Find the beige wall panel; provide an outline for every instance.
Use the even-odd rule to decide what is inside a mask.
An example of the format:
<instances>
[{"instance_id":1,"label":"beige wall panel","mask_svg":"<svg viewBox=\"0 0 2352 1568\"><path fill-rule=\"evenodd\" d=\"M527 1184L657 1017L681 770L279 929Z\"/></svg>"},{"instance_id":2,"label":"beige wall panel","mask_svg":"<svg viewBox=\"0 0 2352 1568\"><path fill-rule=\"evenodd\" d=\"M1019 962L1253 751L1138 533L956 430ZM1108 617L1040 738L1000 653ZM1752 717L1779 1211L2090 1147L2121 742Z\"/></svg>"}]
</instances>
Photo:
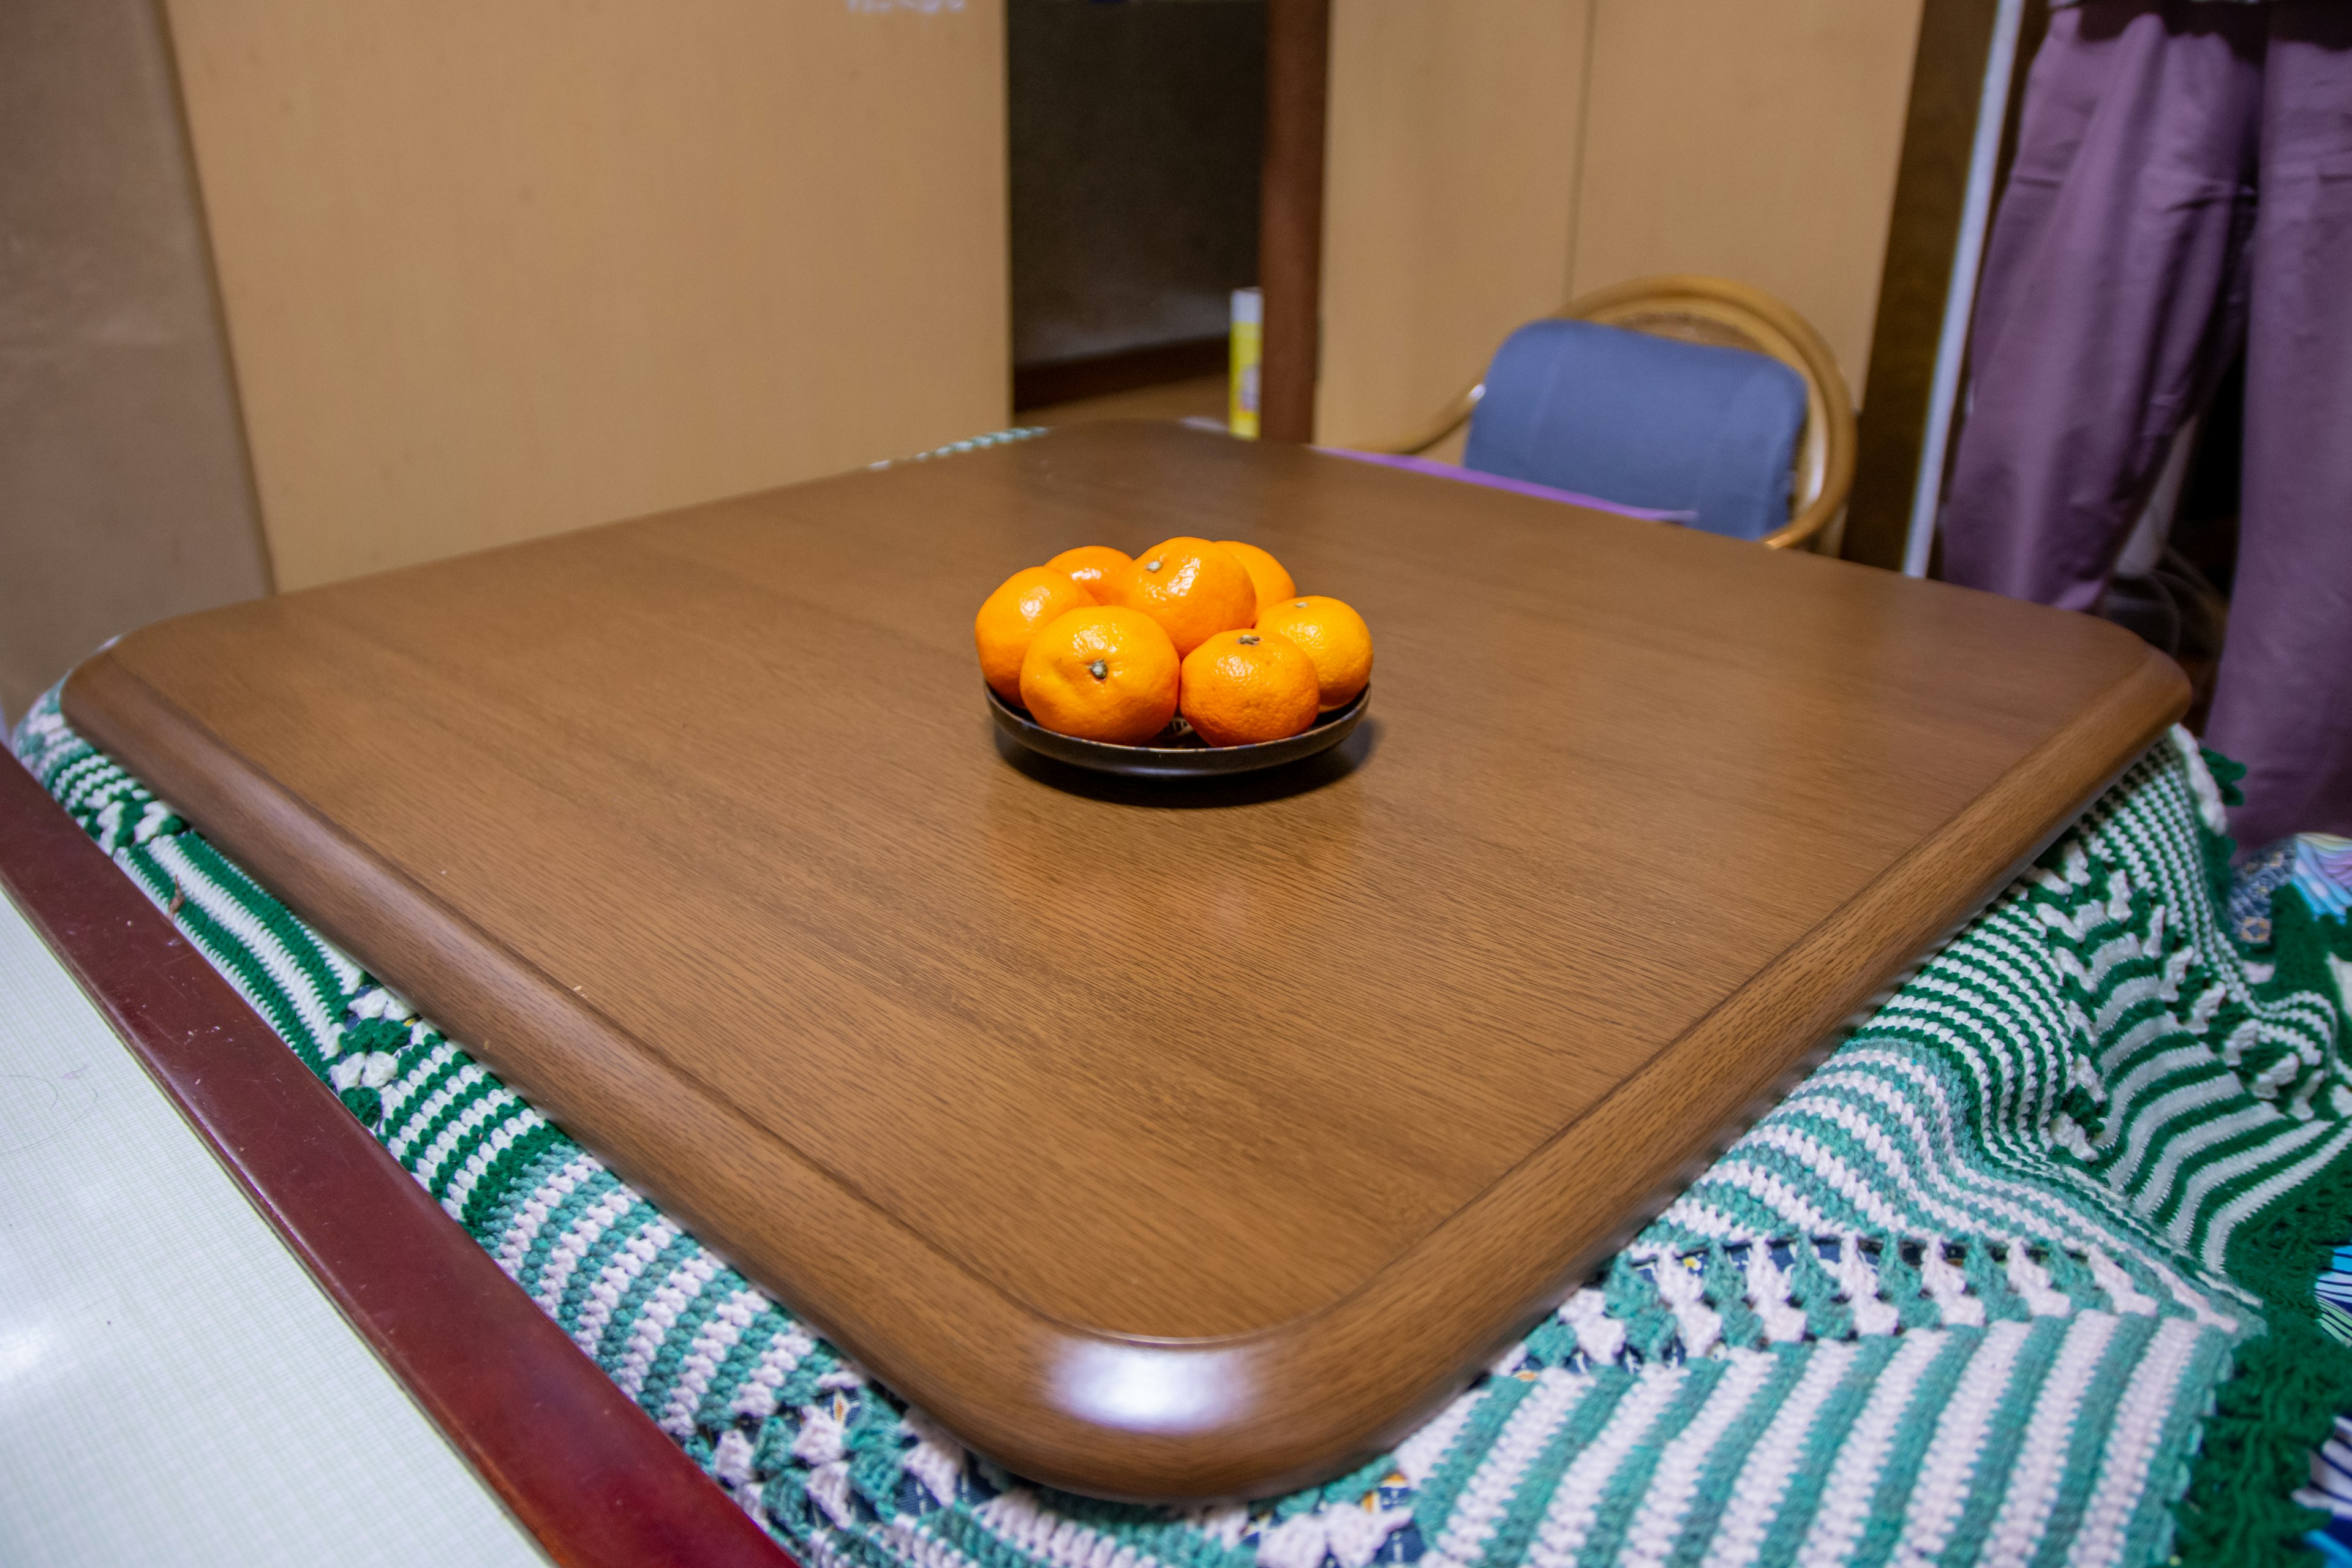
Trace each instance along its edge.
<instances>
[{"instance_id":1,"label":"beige wall panel","mask_svg":"<svg viewBox=\"0 0 2352 1568\"><path fill-rule=\"evenodd\" d=\"M1513 326L1560 305L1567 282L1587 0L1344 0L1333 6L1318 438L1335 445L1400 436L1426 420L1476 374Z\"/></svg>"},{"instance_id":2,"label":"beige wall panel","mask_svg":"<svg viewBox=\"0 0 2352 1568\"><path fill-rule=\"evenodd\" d=\"M1639 275L1680 271L1724 274L1782 297L1824 333L1858 397L1864 387L1922 0L1598 0L1571 287L1578 293Z\"/></svg>"},{"instance_id":3,"label":"beige wall panel","mask_svg":"<svg viewBox=\"0 0 2352 1568\"><path fill-rule=\"evenodd\" d=\"M232 384L163 27L149 0L9 0L0 5L0 708L11 718L103 641L156 619L264 594L268 584Z\"/></svg>"},{"instance_id":4,"label":"beige wall panel","mask_svg":"<svg viewBox=\"0 0 2352 1568\"><path fill-rule=\"evenodd\" d=\"M404 0L400 5L331 5L302 0L167 0L278 584L289 588L833 471L1001 425L1008 399L1002 8L992 0L946 9L837 0Z\"/></svg>"}]
</instances>

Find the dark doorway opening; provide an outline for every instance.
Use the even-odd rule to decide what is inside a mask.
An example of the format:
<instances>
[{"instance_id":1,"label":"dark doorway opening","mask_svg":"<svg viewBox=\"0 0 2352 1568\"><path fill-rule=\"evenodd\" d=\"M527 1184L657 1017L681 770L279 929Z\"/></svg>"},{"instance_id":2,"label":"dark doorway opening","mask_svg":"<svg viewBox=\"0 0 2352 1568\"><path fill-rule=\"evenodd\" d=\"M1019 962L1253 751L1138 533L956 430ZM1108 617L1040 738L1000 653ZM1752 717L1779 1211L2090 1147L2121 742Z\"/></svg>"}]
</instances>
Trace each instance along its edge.
<instances>
[{"instance_id":1,"label":"dark doorway opening","mask_svg":"<svg viewBox=\"0 0 2352 1568\"><path fill-rule=\"evenodd\" d=\"M1152 397L1100 405L1102 411L1223 416L1230 293L1257 282L1261 170L1266 111L1266 0L1007 0L1007 56L1013 409L1022 416L1160 388Z\"/></svg>"}]
</instances>

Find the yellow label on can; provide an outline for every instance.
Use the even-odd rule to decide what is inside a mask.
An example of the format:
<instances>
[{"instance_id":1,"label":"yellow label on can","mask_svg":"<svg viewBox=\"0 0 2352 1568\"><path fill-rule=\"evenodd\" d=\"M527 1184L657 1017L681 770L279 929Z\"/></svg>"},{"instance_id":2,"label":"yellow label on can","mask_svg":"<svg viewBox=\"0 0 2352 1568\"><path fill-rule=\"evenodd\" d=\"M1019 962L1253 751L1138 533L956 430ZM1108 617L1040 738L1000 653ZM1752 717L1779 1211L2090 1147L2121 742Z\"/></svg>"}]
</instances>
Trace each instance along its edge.
<instances>
[{"instance_id":1,"label":"yellow label on can","mask_svg":"<svg viewBox=\"0 0 2352 1568\"><path fill-rule=\"evenodd\" d=\"M1262 342L1261 295L1255 289L1235 290L1233 297L1230 333L1229 430L1235 436L1254 439L1259 436L1259 401Z\"/></svg>"}]
</instances>

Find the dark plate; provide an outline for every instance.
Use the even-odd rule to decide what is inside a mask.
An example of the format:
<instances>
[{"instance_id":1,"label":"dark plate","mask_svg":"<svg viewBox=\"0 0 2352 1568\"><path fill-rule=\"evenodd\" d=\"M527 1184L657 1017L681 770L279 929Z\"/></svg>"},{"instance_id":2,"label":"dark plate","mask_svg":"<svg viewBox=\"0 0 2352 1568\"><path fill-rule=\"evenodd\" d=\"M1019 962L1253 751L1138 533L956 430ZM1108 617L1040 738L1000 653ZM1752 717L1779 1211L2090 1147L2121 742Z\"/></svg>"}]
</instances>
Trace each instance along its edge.
<instances>
[{"instance_id":1,"label":"dark plate","mask_svg":"<svg viewBox=\"0 0 2352 1568\"><path fill-rule=\"evenodd\" d=\"M1307 731L1278 741L1221 748L1209 746L1192 732L1181 716L1148 745L1122 745L1086 740L1051 731L1034 722L1025 710L1007 702L984 685L989 709L998 728L1019 743L1044 755L1083 768L1134 778L1176 780L1245 773L1283 765L1319 753L1344 740L1359 721L1369 700L1369 688L1340 707L1322 715Z\"/></svg>"}]
</instances>

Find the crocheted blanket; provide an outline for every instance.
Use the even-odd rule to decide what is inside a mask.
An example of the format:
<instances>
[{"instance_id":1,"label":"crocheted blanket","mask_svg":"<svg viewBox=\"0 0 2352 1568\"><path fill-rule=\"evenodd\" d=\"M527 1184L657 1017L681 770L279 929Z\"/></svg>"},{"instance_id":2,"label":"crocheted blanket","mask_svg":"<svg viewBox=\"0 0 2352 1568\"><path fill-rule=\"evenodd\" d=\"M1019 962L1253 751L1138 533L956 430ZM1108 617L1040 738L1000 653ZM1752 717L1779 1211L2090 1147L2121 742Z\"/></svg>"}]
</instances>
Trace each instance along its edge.
<instances>
[{"instance_id":1,"label":"crocheted blanket","mask_svg":"<svg viewBox=\"0 0 2352 1568\"><path fill-rule=\"evenodd\" d=\"M401 1163L683 1449L811 1568L1338 1568L1731 1563L2286 1561L2326 1516L2291 1501L2336 1411L2352 1406L2352 1354L2321 1331L2314 1285L2352 1207L2352 1094L2344 1058L2352 941L2290 874L2231 899L2221 782L2177 731L1589 1284L1392 1454L1328 1485L1274 1500L1180 1510L1110 1505L1033 1486L966 1451L698 1242L283 906L63 721L53 692L15 734L21 759Z\"/></svg>"}]
</instances>

